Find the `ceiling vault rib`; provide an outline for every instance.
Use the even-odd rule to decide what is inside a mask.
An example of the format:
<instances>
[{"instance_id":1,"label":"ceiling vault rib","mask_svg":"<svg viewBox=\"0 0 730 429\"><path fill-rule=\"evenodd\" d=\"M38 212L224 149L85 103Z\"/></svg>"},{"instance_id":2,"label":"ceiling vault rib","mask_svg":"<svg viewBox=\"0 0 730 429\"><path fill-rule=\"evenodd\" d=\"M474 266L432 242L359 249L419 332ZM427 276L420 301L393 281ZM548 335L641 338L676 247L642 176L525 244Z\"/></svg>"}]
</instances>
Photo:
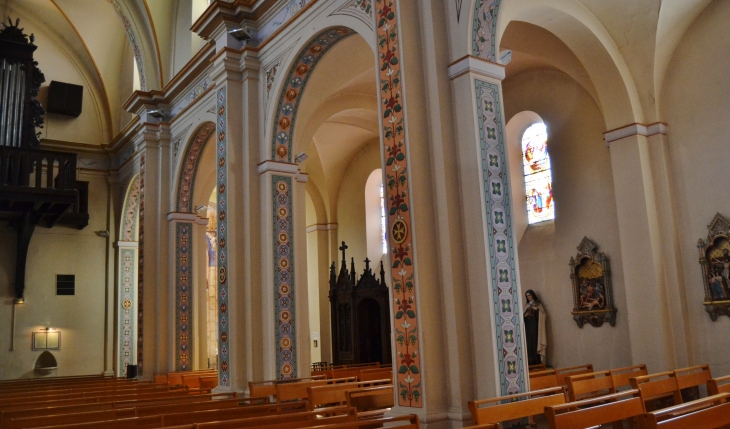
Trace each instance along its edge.
<instances>
[{"instance_id":1,"label":"ceiling vault rib","mask_svg":"<svg viewBox=\"0 0 730 429\"><path fill-rule=\"evenodd\" d=\"M56 0L51 0L51 2L71 27L83 46L93 65L102 87L102 98L106 108L105 111L107 134L109 139L114 138L113 125L111 114L111 107L106 87L101 73L92 53L78 30L68 16L56 2Z\"/></svg>"},{"instance_id":2,"label":"ceiling vault rib","mask_svg":"<svg viewBox=\"0 0 730 429\"><path fill-rule=\"evenodd\" d=\"M143 0L145 8L150 24L152 31L153 39L157 55L158 65L158 74L159 88L164 88L164 75L162 66L161 55L160 47L158 42L158 38L152 15L148 5L147 0Z\"/></svg>"}]
</instances>

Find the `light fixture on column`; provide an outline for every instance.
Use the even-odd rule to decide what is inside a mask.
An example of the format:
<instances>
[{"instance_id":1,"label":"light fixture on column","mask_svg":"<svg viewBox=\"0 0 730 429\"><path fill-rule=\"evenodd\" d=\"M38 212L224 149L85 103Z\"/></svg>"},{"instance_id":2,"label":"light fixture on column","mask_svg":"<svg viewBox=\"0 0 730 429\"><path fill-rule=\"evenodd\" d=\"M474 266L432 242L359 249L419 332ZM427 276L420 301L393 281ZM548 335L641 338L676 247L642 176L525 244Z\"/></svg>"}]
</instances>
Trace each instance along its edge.
<instances>
[{"instance_id":1,"label":"light fixture on column","mask_svg":"<svg viewBox=\"0 0 730 429\"><path fill-rule=\"evenodd\" d=\"M302 163L303 162L307 159L308 159L308 155L305 154L307 153L301 152L303 153L299 153L295 158L295 163L298 164Z\"/></svg>"}]
</instances>

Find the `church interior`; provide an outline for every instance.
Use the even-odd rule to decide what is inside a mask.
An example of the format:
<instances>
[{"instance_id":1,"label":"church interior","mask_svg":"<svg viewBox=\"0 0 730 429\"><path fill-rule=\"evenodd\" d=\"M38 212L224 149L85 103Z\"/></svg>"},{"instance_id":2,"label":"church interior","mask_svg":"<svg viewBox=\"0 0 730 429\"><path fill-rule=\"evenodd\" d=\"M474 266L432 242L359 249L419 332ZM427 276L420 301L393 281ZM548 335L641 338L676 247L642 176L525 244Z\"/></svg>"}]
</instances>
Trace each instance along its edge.
<instances>
[{"instance_id":1,"label":"church interior","mask_svg":"<svg viewBox=\"0 0 730 429\"><path fill-rule=\"evenodd\" d=\"M12 426L9 412L22 403L19 388L90 383L139 383L136 388L183 388L211 398L270 409L280 426L292 427L287 412L314 412L316 387L352 383L342 406L362 392L382 395L371 417L387 423L444 428L480 427L537 416L538 427L569 428L571 415L603 410L593 425L607 424L606 415L636 419L640 427L701 427L691 419L710 418L720 428L730 414L730 343L730 169L730 96L730 2L719 0L130 0L0 0L0 337L0 427L43 427L59 421ZM290 386L300 386L310 409L281 409ZM319 425L363 427L338 408ZM647 386L671 384L672 388L650 397ZM64 427L94 427L70 420ZM568 403L587 400L582 409Z\"/></svg>"}]
</instances>

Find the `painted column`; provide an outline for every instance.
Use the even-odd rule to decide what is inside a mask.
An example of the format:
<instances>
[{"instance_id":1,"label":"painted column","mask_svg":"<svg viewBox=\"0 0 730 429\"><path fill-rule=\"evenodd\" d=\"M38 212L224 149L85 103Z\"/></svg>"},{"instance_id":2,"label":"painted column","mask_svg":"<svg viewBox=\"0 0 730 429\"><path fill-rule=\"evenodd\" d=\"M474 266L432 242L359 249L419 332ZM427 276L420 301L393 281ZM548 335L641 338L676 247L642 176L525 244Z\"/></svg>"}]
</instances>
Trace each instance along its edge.
<instances>
[{"instance_id":1,"label":"painted column","mask_svg":"<svg viewBox=\"0 0 730 429\"><path fill-rule=\"evenodd\" d=\"M117 321L117 351L116 374L120 377L127 377L127 365L136 364L137 360L137 299L137 276L138 242L134 241L118 241L114 244L117 250L119 270L118 274Z\"/></svg>"},{"instance_id":2,"label":"painted column","mask_svg":"<svg viewBox=\"0 0 730 429\"><path fill-rule=\"evenodd\" d=\"M662 187L657 185L651 166L659 160L652 160L650 145L662 142L649 143L649 139L658 140L666 131L665 124L654 124L647 126L640 124L632 124L604 134L610 150L617 210L627 304L625 315L628 319L632 358L634 362L645 363L651 372L659 372L675 368L678 360L675 342L685 343L684 329L672 330L672 319L678 315L670 312L669 283L666 277L664 247L673 245L671 238L662 236L657 198L661 196ZM686 351L680 346L681 361L687 362ZM677 297L682 295L676 288L670 295ZM681 308L681 304L675 302L674 307Z\"/></svg>"},{"instance_id":3,"label":"painted column","mask_svg":"<svg viewBox=\"0 0 730 429\"><path fill-rule=\"evenodd\" d=\"M196 215L189 213L168 213L167 218L169 225L171 249L175 249L173 260L174 279L173 284L175 284L173 304L174 302L174 368L178 371L189 371L194 369L194 352L197 338L195 334L193 312L198 298L195 294L196 286L195 278L198 274L196 268L201 266L195 264L194 245L194 238L195 226L198 220Z\"/></svg>"},{"instance_id":4,"label":"painted column","mask_svg":"<svg viewBox=\"0 0 730 429\"><path fill-rule=\"evenodd\" d=\"M454 104L459 156L459 165L466 240L468 276L474 355L478 358L474 365L477 398L518 393L527 388L525 351L523 345L523 331L520 307L521 292L517 262L517 244L512 231L512 212L508 165L503 133L504 121L501 81L505 75L503 66L471 56L467 56L449 66L449 75L452 81Z\"/></svg>"},{"instance_id":5,"label":"painted column","mask_svg":"<svg viewBox=\"0 0 730 429\"><path fill-rule=\"evenodd\" d=\"M268 161L259 165L263 213L269 213L270 217L263 219L265 241L262 249L272 257L264 259L264 284L273 285L263 290L264 342L264 375L271 378L284 379L305 376L309 373L309 335L306 266L306 228L303 217L293 215L305 212L305 189L306 175L299 173L297 165L284 162Z\"/></svg>"},{"instance_id":6,"label":"painted column","mask_svg":"<svg viewBox=\"0 0 730 429\"><path fill-rule=\"evenodd\" d=\"M194 279L193 284L194 288L193 319L193 330L194 334L193 353L194 354L193 365L194 369L208 369L208 362L207 343L208 337L207 333L208 327L207 302L208 289L207 280L207 273L208 263L206 230L209 219L196 216L197 218L193 227L193 261L195 267L200 267L194 274ZM203 213L208 213L206 209Z\"/></svg>"}]
</instances>

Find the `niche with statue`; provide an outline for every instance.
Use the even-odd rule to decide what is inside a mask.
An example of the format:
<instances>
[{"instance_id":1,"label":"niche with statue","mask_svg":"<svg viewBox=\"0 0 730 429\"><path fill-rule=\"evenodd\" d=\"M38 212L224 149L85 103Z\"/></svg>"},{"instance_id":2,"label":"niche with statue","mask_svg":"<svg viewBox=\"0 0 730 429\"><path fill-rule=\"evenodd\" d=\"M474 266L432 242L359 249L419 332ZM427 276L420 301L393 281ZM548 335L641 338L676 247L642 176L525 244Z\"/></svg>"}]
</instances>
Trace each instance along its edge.
<instances>
[{"instance_id":1,"label":"niche with statue","mask_svg":"<svg viewBox=\"0 0 730 429\"><path fill-rule=\"evenodd\" d=\"M597 252L598 246L585 236L577 248L578 252L575 258L571 257L569 264L570 268L570 278L572 282L574 304L572 314L578 326L582 328L585 322L599 328L604 322L608 322L611 326L615 326L617 309L614 307L609 259L603 252Z\"/></svg>"}]
</instances>

